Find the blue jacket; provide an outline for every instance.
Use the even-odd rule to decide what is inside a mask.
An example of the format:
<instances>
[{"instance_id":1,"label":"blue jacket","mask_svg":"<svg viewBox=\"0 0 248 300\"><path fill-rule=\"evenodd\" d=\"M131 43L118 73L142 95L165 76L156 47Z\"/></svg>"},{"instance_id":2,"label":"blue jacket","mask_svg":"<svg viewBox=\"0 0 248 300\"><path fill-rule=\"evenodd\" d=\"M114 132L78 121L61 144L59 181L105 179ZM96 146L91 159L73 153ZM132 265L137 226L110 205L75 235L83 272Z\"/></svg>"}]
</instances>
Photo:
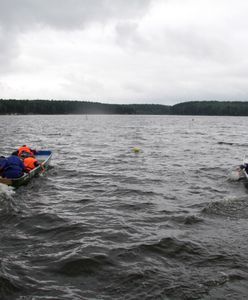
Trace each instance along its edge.
<instances>
[{"instance_id":1,"label":"blue jacket","mask_svg":"<svg viewBox=\"0 0 248 300\"><path fill-rule=\"evenodd\" d=\"M17 178L22 176L24 171L24 165L21 159L16 156L12 156L2 159L1 160L0 168L2 169L1 176L7 178Z\"/></svg>"}]
</instances>

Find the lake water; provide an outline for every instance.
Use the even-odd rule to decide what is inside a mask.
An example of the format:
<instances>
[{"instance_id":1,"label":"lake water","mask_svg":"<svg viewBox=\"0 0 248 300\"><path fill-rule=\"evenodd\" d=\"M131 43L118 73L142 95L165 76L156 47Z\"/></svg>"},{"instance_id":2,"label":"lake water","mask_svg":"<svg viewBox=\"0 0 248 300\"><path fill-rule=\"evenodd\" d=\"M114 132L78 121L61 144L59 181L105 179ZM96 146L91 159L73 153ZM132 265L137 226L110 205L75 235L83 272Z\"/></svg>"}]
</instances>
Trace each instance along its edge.
<instances>
[{"instance_id":1,"label":"lake water","mask_svg":"<svg viewBox=\"0 0 248 300\"><path fill-rule=\"evenodd\" d=\"M248 299L248 190L246 182L232 180L231 172L242 162L248 147L247 136L248 118L241 117L155 116L62 115L58 116L0 116L1 139L0 144L0 154L6 155L24 143L36 149L48 149L53 151L51 167L43 176L36 178L27 185L14 190L10 187L0 185L0 299L18 299L22 300L51 299L65 300L80 299ZM132 147L140 147L140 153L133 153Z\"/></svg>"}]
</instances>

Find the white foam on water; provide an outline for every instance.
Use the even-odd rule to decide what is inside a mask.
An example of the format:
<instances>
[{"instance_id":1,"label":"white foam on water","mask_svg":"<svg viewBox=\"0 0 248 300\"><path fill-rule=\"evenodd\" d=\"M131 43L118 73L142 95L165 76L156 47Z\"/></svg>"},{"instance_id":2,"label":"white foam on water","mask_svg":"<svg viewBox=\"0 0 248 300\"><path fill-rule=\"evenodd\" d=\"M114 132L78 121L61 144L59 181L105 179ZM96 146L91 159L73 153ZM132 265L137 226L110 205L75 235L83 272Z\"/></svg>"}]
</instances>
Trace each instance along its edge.
<instances>
[{"instance_id":1,"label":"white foam on water","mask_svg":"<svg viewBox=\"0 0 248 300\"><path fill-rule=\"evenodd\" d=\"M235 170L230 171L228 175L228 179L231 181L237 181L243 178L245 178L244 173L243 174L242 170L237 169Z\"/></svg>"},{"instance_id":2,"label":"white foam on water","mask_svg":"<svg viewBox=\"0 0 248 300\"><path fill-rule=\"evenodd\" d=\"M15 202L13 197L15 193L14 188L10 186L0 183L0 212L4 212L2 211L8 212L12 212L16 210L15 206Z\"/></svg>"},{"instance_id":3,"label":"white foam on water","mask_svg":"<svg viewBox=\"0 0 248 300\"><path fill-rule=\"evenodd\" d=\"M14 188L5 184L0 183L0 197L3 196L7 198L11 198L13 194L14 195L15 193Z\"/></svg>"}]
</instances>

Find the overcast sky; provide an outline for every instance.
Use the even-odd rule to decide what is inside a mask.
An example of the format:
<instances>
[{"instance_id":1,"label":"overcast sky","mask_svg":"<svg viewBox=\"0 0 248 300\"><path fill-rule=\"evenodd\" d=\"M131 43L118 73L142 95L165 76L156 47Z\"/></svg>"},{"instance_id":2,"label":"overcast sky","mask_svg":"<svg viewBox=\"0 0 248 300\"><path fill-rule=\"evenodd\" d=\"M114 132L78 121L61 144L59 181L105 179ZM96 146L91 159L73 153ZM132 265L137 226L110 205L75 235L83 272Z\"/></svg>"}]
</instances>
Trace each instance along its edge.
<instances>
[{"instance_id":1,"label":"overcast sky","mask_svg":"<svg viewBox=\"0 0 248 300\"><path fill-rule=\"evenodd\" d=\"M194 100L248 100L248 0L242 0L39 0L0 0L0 98L33 99L65 99L95 101L110 103L150 103L171 104Z\"/></svg>"}]
</instances>

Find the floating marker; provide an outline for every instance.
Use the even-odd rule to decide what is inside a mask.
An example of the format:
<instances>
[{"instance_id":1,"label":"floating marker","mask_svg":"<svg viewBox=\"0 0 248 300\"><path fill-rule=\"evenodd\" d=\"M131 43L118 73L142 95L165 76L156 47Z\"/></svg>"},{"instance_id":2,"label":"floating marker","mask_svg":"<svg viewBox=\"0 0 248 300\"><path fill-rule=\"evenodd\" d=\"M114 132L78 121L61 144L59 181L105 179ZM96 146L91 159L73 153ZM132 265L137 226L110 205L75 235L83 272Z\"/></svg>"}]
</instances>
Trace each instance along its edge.
<instances>
[{"instance_id":1,"label":"floating marker","mask_svg":"<svg viewBox=\"0 0 248 300\"><path fill-rule=\"evenodd\" d=\"M140 148L136 147L135 147L131 150L135 153L139 153L140 152Z\"/></svg>"}]
</instances>

